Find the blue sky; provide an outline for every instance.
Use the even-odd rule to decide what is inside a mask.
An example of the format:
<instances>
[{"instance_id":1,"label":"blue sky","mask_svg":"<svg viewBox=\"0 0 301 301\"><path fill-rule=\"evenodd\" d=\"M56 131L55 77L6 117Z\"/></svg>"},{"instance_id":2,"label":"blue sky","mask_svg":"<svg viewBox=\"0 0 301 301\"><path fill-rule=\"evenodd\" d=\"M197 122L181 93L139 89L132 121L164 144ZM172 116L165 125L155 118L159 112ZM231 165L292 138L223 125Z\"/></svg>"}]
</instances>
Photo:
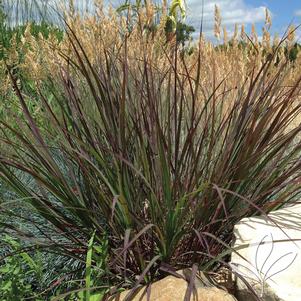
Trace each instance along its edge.
<instances>
[{"instance_id":1,"label":"blue sky","mask_svg":"<svg viewBox=\"0 0 301 301\"><path fill-rule=\"evenodd\" d=\"M268 8L272 16L272 33L278 32L281 36L285 31L291 22L296 25L301 23L301 0L285 0L287 1L279 0L204 0L205 7L204 12L205 10L204 19L205 19L204 26L207 37L213 38L213 31L214 17L213 19L214 5L216 4L220 7L222 18L222 25L226 26L229 32L233 31L235 23L239 25L243 23L245 24L247 29L250 30L251 25L253 22L256 26L259 37L261 34L261 29L264 23L265 17L265 8ZM200 19L202 7L202 0L186 0L187 2L189 14L187 21L198 29L200 25Z\"/></svg>"},{"instance_id":2,"label":"blue sky","mask_svg":"<svg viewBox=\"0 0 301 301\"><path fill-rule=\"evenodd\" d=\"M301 1L297 0L288 0L284 1L278 0L260 1L258 0L250 1L251 0L247 1L255 6L262 5L267 6L273 15L273 26L278 31L282 32L288 25L288 24L292 22L296 25L301 23Z\"/></svg>"}]
</instances>

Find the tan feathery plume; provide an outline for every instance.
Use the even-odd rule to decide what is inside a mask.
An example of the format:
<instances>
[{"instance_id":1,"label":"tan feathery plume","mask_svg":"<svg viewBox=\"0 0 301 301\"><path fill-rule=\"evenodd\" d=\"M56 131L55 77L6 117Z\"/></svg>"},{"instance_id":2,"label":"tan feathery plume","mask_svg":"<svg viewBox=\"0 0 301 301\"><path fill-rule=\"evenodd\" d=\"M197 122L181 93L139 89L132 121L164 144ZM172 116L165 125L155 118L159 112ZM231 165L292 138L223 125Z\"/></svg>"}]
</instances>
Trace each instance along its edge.
<instances>
[{"instance_id":1,"label":"tan feathery plume","mask_svg":"<svg viewBox=\"0 0 301 301\"><path fill-rule=\"evenodd\" d=\"M254 22L252 25L251 32L251 37L255 43L256 44L258 44L258 36L256 30Z\"/></svg>"},{"instance_id":2,"label":"tan feathery plume","mask_svg":"<svg viewBox=\"0 0 301 301\"><path fill-rule=\"evenodd\" d=\"M215 37L218 39L220 39L221 31L221 15L219 7L216 5L215 4L214 18L215 16L214 33Z\"/></svg>"},{"instance_id":3,"label":"tan feathery plume","mask_svg":"<svg viewBox=\"0 0 301 301\"><path fill-rule=\"evenodd\" d=\"M244 23L243 25L242 23L241 28L241 39L244 40L245 40L246 36Z\"/></svg>"},{"instance_id":4,"label":"tan feathery plume","mask_svg":"<svg viewBox=\"0 0 301 301\"><path fill-rule=\"evenodd\" d=\"M292 45L294 43L295 39L295 37L296 29L294 25L290 25L288 31L287 40L289 45Z\"/></svg>"},{"instance_id":5,"label":"tan feathery plume","mask_svg":"<svg viewBox=\"0 0 301 301\"><path fill-rule=\"evenodd\" d=\"M103 17L103 9L104 9L103 5L103 1L101 0L94 0L94 4L96 16L99 17Z\"/></svg>"},{"instance_id":6,"label":"tan feathery plume","mask_svg":"<svg viewBox=\"0 0 301 301\"><path fill-rule=\"evenodd\" d=\"M162 2L162 12L163 16L166 16L167 14L167 2L168 1L164 0Z\"/></svg>"},{"instance_id":7,"label":"tan feathery plume","mask_svg":"<svg viewBox=\"0 0 301 301\"><path fill-rule=\"evenodd\" d=\"M236 23L234 29L233 38L232 36L233 41L236 41L238 37L238 26Z\"/></svg>"},{"instance_id":8,"label":"tan feathery plume","mask_svg":"<svg viewBox=\"0 0 301 301\"><path fill-rule=\"evenodd\" d=\"M147 1L146 4L146 14L147 22L151 23L153 19L154 13L154 5L150 2Z\"/></svg>"},{"instance_id":9,"label":"tan feathery plume","mask_svg":"<svg viewBox=\"0 0 301 301\"><path fill-rule=\"evenodd\" d=\"M271 27L272 23L272 22L269 10L266 8L265 11L265 26L268 31Z\"/></svg>"},{"instance_id":10,"label":"tan feathery plume","mask_svg":"<svg viewBox=\"0 0 301 301\"><path fill-rule=\"evenodd\" d=\"M228 40L228 35L227 30L225 25L223 28L223 40L224 44L227 44Z\"/></svg>"},{"instance_id":11,"label":"tan feathery plume","mask_svg":"<svg viewBox=\"0 0 301 301\"><path fill-rule=\"evenodd\" d=\"M263 35L262 42L264 47L266 48L270 48L270 32L265 28L267 27L263 27L262 32L263 30Z\"/></svg>"}]
</instances>

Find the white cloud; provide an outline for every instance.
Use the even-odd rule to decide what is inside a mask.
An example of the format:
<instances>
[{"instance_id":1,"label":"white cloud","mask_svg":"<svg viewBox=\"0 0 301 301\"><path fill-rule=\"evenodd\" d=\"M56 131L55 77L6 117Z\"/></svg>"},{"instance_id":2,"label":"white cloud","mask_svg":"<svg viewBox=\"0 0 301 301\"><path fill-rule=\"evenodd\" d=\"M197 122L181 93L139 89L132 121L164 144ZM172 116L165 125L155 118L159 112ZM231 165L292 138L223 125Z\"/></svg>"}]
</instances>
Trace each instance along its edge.
<instances>
[{"instance_id":1,"label":"white cloud","mask_svg":"<svg viewBox=\"0 0 301 301\"><path fill-rule=\"evenodd\" d=\"M295 12L296 17L297 16L301 16L301 9L297 10Z\"/></svg>"},{"instance_id":2,"label":"white cloud","mask_svg":"<svg viewBox=\"0 0 301 301\"><path fill-rule=\"evenodd\" d=\"M205 34L208 38L213 36L214 19L214 10L215 4L219 7L221 11L222 21L222 25L227 27L228 31L233 31L234 24L243 24L247 25L253 23L262 22L265 18L265 11L266 7L262 6L256 7L248 5L242 0L204 0L204 19L203 26ZM187 0L188 10L188 16L187 21L194 26L196 30L200 28L202 15L202 0Z\"/></svg>"}]
</instances>

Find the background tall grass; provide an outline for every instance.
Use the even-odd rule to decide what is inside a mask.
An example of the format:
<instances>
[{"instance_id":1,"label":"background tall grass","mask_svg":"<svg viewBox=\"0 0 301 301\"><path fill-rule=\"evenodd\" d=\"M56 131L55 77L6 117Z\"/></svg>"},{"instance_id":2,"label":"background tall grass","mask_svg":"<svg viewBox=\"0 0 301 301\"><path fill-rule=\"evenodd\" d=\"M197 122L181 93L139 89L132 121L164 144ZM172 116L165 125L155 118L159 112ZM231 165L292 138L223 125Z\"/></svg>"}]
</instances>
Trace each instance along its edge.
<instances>
[{"instance_id":1,"label":"background tall grass","mask_svg":"<svg viewBox=\"0 0 301 301\"><path fill-rule=\"evenodd\" d=\"M8 26L13 27L17 25L22 25L28 22L46 22L50 24L61 24L59 13L62 8L75 11L82 14L86 12L90 12L93 11L94 5L93 1L89 0L73 1L75 0L66 0L62 1L52 0L2 0L0 3L3 9L7 16L7 21Z\"/></svg>"}]
</instances>

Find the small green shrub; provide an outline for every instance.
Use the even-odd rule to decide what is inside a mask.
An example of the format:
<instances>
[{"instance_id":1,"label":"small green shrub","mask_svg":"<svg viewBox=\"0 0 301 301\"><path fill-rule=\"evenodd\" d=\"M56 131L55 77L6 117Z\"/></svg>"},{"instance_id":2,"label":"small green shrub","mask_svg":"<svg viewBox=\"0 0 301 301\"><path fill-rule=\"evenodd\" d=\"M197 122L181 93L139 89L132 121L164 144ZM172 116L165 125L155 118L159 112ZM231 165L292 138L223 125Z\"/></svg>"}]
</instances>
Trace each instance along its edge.
<instances>
[{"instance_id":1,"label":"small green shrub","mask_svg":"<svg viewBox=\"0 0 301 301\"><path fill-rule=\"evenodd\" d=\"M108 241L107 237L103 237L102 243L97 243L94 241L95 233L93 233L91 238L90 238L86 255L86 259L84 271L84 279L79 279L80 282L75 285L76 289L74 290L70 290L66 293L60 294L60 288L57 290L56 297L52 297L55 299L60 300L63 298L70 300L97 301L101 300L101 297L104 296L105 292L108 291L109 285L106 281L108 278Z\"/></svg>"},{"instance_id":2,"label":"small green shrub","mask_svg":"<svg viewBox=\"0 0 301 301\"><path fill-rule=\"evenodd\" d=\"M22 252L20 243L15 239L7 235L1 238L0 273L0 299L4 301L10 301L23 300L28 297L31 297L38 288L42 273L43 272L38 252L33 258L30 253ZM34 300L42 300L41 298L37 298Z\"/></svg>"}]
</instances>

